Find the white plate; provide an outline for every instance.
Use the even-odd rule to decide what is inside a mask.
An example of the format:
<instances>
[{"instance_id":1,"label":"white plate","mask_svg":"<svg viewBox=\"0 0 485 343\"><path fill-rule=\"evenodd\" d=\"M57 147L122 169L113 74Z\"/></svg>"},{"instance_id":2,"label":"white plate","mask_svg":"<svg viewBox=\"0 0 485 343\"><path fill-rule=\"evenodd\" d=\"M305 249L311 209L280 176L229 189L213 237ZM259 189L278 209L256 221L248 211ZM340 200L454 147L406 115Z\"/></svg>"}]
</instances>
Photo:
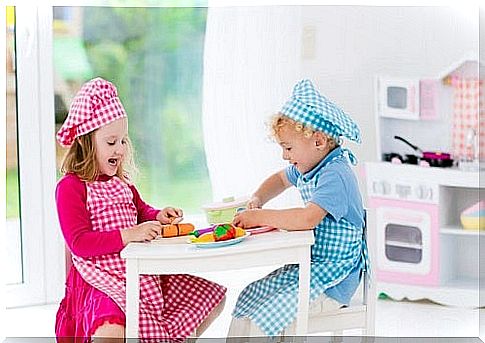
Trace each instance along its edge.
<instances>
[{"instance_id":1,"label":"white plate","mask_svg":"<svg viewBox=\"0 0 485 343\"><path fill-rule=\"evenodd\" d=\"M188 243L195 246L199 248L215 248L233 245L241 242L249 236L250 236L250 232L245 232L247 233L243 236L228 240L215 242L211 242L199 243L190 241L190 239L186 241Z\"/></svg>"}]
</instances>

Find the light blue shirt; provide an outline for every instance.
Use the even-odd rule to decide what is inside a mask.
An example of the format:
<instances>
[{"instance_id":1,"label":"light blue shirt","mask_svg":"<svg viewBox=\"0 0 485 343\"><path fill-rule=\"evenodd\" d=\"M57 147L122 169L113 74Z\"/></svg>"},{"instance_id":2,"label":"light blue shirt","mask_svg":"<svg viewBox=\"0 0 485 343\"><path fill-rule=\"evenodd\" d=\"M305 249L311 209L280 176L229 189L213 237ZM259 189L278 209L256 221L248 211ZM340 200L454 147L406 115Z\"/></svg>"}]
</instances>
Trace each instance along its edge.
<instances>
[{"instance_id":1,"label":"light blue shirt","mask_svg":"<svg viewBox=\"0 0 485 343\"><path fill-rule=\"evenodd\" d=\"M333 218L337 222L345 218L352 224L358 227L362 227L364 223L363 219L364 215L363 204L357 180L349 164L345 159L339 159L333 163L328 163L336 156L342 154L342 147L337 147L332 151L316 166L310 171L302 175L294 165L287 166L286 174L290 183L296 186L298 178L301 177L305 180L311 180L320 170L320 175L310 201L327 211Z\"/></svg>"},{"instance_id":2,"label":"light blue shirt","mask_svg":"<svg viewBox=\"0 0 485 343\"><path fill-rule=\"evenodd\" d=\"M310 171L302 175L294 165L287 166L286 174L290 183L296 186L299 178L303 178L304 182L315 178L316 185L311 196L310 201L328 212L327 217L337 225L343 218L357 227L363 227L364 223L364 212L362 200L357 180L348 162L345 158L336 158L343 154L341 146L332 151L316 166ZM325 290L325 294L343 304L348 305L360 282L360 274L362 267L359 265L353 269L351 273L342 281L336 285Z\"/></svg>"}]
</instances>

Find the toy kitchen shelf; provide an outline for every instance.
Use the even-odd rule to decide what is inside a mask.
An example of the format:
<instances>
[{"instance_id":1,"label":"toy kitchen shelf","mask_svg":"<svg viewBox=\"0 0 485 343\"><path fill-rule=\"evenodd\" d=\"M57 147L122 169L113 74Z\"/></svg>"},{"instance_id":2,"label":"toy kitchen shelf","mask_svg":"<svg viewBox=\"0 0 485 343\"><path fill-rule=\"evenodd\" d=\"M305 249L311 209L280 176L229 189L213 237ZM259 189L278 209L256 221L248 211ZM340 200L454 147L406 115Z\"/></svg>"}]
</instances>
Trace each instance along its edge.
<instances>
[{"instance_id":1,"label":"toy kitchen shelf","mask_svg":"<svg viewBox=\"0 0 485 343\"><path fill-rule=\"evenodd\" d=\"M375 80L375 107L377 142L376 146L377 162L366 162L367 206L371 212L369 219L369 231L372 241L372 263L376 278L376 290L396 300L407 299L411 300L428 299L445 305L477 308L485 305L485 298L480 299L479 271L479 240L485 241L485 231L467 230L462 227L460 216L464 210L476 204L485 194L484 184L480 184L479 171L466 171L453 167L419 166L412 158L419 163L420 152L411 145L415 145L423 150L435 152L448 152L453 145L454 129L454 89L447 80L458 78L478 77L478 62L472 58L464 58L433 79L400 79L378 76ZM474 154L478 151L476 139L473 148ZM413 144L406 144L396 136L401 137Z\"/></svg>"},{"instance_id":2,"label":"toy kitchen shelf","mask_svg":"<svg viewBox=\"0 0 485 343\"><path fill-rule=\"evenodd\" d=\"M397 300L406 298L411 300L428 299L445 305L469 307L480 307L484 305L479 299L479 239L485 239L485 231L464 230L460 222L460 213L485 195L485 188L479 184L479 172L467 172L452 168L425 167L385 162L367 162L366 167L368 200L370 209L374 211L377 218L374 223L376 250L374 256L374 267L377 272L377 291ZM416 229L420 238L415 240L416 233L401 233L401 238L392 238L386 241L386 233L393 225L403 232L407 228ZM407 256L419 256L423 261L406 260ZM425 218L432 218L427 223ZM386 220L386 216L393 219ZM403 253L401 261L399 255Z\"/></svg>"}]
</instances>

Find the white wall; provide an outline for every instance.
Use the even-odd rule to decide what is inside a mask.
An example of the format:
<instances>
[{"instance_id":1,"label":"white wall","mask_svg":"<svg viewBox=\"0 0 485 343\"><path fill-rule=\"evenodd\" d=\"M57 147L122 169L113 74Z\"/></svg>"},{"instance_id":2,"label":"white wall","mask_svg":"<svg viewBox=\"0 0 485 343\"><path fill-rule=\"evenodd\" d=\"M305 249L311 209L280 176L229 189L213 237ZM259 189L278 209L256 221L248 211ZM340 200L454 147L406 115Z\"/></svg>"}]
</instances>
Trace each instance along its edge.
<instances>
[{"instance_id":1,"label":"white wall","mask_svg":"<svg viewBox=\"0 0 485 343\"><path fill-rule=\"evenodd\" d=\"M342 106L356 120L363 132L363 144L359 146L352 144L347 144L356 154L361 162L376 160L376 147L377 141L374 108L374 78L375 74L403 77L432 78L438 76L452 64L470 52L478 54L479 27L478 22L478 8L471 12L465 9L445 7L395 7L361 6L304 6L302 13L303 30L314 31L315 45L313 57L302 57L302 75L314 80L323 94Z\"/></svg>"},{"instance_id":2,"label":"white wall","mask_svg":"<svg viewBox=\"0 0 485 343\"><path fill-rule=\"evenodd\" d=\"M279 109L282 96L287 97L291 94L291 86L300 78L311 78L322 93L344 108L356 121L362 129L364 144L347 143L361 161L356 170L365 198L363 162L376 160L377 145L374 103L374 82L376 75L412 78L437 78L454 63L470 53L478 53L478 10L475 17L460 9L444 7L401 7L304 5L300 6L275 7L267 6L225 8L212 12L224 14L209 17L207 40L205 61L205 89L211 92L205 95L205 114L206 148L215 198L220 200L223 195L251 193L267 174L287 164L281 160L279 147L265 141L267 133L263 125L269 114ZM212 134L215 116L220 117L221 126L232 129L234 139L229 143ZM295 193L282 195L281 199L289 204L299 197ZM257 166L240 172L234 171L234 165ZM430 130L438 131L430 122ZM423 145L425 151L434 147ZM419 146L420 140L413 142Z\"/></svg>"}]
</instances>

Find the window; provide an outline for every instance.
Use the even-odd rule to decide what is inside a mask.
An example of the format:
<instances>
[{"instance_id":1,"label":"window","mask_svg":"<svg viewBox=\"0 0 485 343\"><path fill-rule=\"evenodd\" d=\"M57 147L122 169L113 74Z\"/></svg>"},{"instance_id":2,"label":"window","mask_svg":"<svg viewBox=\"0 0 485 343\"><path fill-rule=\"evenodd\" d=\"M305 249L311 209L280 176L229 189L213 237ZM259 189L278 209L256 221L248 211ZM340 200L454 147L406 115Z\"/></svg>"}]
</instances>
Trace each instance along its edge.
<instances>
[{"instance_id":1,"label":"window","mask_svg":"<svg viewBox=\"0 0 485 343\"><path fill-rule=\"evenodd\" d=\"M203 7L163 8L149 7L145 8L17 6L11 9L7 30L8 63L7 90L8 159L7 172L7 222L12 221L8 234L7 291L7 306L11 307L59 301L64 291L64 245L55 209L54 196L56 181L60 177L59 168L65 150L55 142L55 134L66 117L71 100L84 82L96 76L104 77L115 84L129 116L130 132L136 153L135 158L140 171L135 181L144 200L156 207L175 206L182 207L187 215L202 213L201 206L212 198L204 150L201 120L203 48L207 9Z\"/></svg>"},{"instance_id":2,"label":"window","mask_svg":"<svg viewBox=\"0 0 485 343\"><path fill-rule=\"evenodd\" d=\"M6 44L7 51L6 60L6 151L6 238L8 243L6 246L7 251L6 256L7 260L6 267L6 285L22 284L23 280L22 251L22 235L20 222L19 173L18 165L17 124L17 98L15 48L15 8L11 6L6 9L7 13Z\"/></svg>"},{"instance_id":3,"label":"window","mask_svg":"<svg viewBox=\"0 0 485 343\"><path fill-rule=\"evenodd\" d=\"M128 114L130 135L135 149L135 161L139 170L135 182L144 200L156 207L175 206L181 207L187 215L201 212L201 206L212 199L211 191L204 150L201 120L202 106L202 81L203 49L207 9L202 7L149 7L145 8L89 7L53 7L53 30L55 87L56 129L58 129L66 117L71 100L84 82L94 77L100 76L112 82L117 86L120 98ZM57 163L59 167L65 150L57 145Z\"/></svg>"},{"instance_id":4,"label":"window","mask_svg":"<svg viewBox=\"0 0 485 343\"><path fill-rule=\"evenodd\" d=\"M46 61L48 56L49 36L45 34L45 21L39 19L52 17L45 10L31 6L8 7L7 18L7 113L8 139L7 143L8 161L6 173L7 193L7 242L5 246L9 248L6 275L7 307L23 306L33 304L38 304L57 300L62 289L62 268L61 251L62 245L58 227L53 198L55 183L55 173L54 144L51 134L54 130L53 120L41 120L52 116L53 103L45 93L51 88L51 69Z\"/></svg>"}]
</instances>

